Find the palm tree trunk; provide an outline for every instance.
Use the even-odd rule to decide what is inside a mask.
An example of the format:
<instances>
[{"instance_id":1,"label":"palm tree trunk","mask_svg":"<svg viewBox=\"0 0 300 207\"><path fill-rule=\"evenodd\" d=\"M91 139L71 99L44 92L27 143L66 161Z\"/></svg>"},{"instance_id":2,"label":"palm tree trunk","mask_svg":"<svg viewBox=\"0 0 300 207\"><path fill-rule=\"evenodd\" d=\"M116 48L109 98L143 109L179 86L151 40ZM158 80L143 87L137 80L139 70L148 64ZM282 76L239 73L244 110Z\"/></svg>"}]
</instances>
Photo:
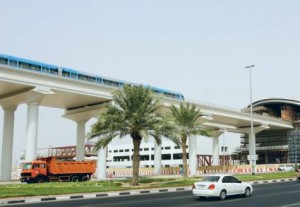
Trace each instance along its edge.
<instances>
[{"instance_id":1,"label":"palm tree trunk","mask_svg":"<svg viewBox=\"0 0 300 207\"><path fill-rule=\"evenodd\" d=\"M140 157L140 153L139 155L140 149L141 137L137 136L133 136L132 138L133 140L133 144L134 148L132 164L133 168L132 186L136 186L139 185L139 180L138 182L139 175L139 171Z\"/></svg>"},{"instance_id":2,"label":"palm tree trunk","mask_svg":"<svg viewBox=\"0 0 300 207\"><path fill-rule=\"evenodd\" d=\"M187 151L186 147L187 137L188 136L184 135L182 137L182 158L184 173L184 177L187 178L188 176L187 158Z\"/></svg>"}]
</instances>

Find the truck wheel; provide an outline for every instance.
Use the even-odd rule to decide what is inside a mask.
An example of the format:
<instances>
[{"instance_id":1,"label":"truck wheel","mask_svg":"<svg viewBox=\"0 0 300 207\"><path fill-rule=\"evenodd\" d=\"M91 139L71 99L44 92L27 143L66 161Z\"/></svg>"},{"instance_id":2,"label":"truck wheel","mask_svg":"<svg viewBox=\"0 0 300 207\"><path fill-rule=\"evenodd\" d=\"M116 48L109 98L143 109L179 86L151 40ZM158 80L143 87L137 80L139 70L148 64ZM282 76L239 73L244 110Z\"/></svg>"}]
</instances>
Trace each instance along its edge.
<instances>
[{"instance_id":1,"label":"truck wheel","mask_svg":"<svg viewBox=\"0 0 300 207\"><path fill-rule=\"evenodd\" d=\"M75 175L76 176L74 176L71 178L72 182L78 182L79 181L79 177Z\"/></svg>"},{"instance_id":2,"label":"truck wheel","mask_svg":"<svg viewBox=\"0 0 300 207\"><path fill-rule=\"evenodd\" d=\"M45 178L41 177L37 177L39 178L36 178L36 183L44 183L45 182Z\"/></svg>"},{"instance_id":3,"label":"truck wheel","mask_svg":"<svg viewBox=\"0 0 300 207\"><path fill-rule=\"evenodd\" d=\"M83 183L84 182L89 180L89 179L85 174L82 178Z\"/></svg>"}]
</instances>

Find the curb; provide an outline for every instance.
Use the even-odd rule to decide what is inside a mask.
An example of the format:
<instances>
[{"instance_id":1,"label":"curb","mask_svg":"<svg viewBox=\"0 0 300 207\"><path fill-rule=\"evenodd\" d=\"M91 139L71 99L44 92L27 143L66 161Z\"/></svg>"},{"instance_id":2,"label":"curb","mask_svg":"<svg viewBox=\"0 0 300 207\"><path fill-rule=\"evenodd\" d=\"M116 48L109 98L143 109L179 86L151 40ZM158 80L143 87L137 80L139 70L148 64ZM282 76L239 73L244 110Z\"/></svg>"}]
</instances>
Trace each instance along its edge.
<instances>
[{"instance_id":1,"label":"curb","mask_svg":"<svg viewBox=\"0 0 300 207\"><path fill-rule=\"evenodd\" d=\"M77 194L66 196L67 195L57 196L55 197L51 196L39 198L29 198L12 200L0 201L0 206L5 205L13 204L32 203L44 202L55 201L59 201L76 199L93 198L99 198L112 197L123 196L138 195L142 195L156 193L176 192L181 191L187 191L193 189L190 187L180 187L176 188L164 188L162 189L144 190L127 191L117 192L100 193L92 194ZM257 181L249 182L253 185L276 183L284 182L295 181L298 179L296 178L288 178L290 179L285 179Z\"/></svg>"}]
</instances>

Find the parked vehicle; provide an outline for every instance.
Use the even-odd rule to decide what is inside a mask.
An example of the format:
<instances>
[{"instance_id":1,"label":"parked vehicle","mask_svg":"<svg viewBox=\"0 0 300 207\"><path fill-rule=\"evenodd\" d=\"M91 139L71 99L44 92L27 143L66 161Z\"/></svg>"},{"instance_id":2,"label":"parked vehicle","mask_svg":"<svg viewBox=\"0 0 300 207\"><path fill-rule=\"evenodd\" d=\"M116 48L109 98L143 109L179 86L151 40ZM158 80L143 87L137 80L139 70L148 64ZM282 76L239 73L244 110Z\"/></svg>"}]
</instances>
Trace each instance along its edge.
<instances>
[{"instance_id":1,"label":"parked vehicle","mask_svg":"<svg viewBox=\"0 0 300 207\"><path fill-rule=\"evenodd\" d=\"M218 197L222 200L225 200L227 196L236 195L243 195L247 197L251 196L253 192L253 188L251 184L250 183L242 182L233 176L224 174L218 174L220 175L215 175L205 176L202 181L194 183L192 187L192 191L194 196L198 196L201 200L201 198L210 197Z\"/></svg>"},{"instance_id":2,"label":"parked vehicle","mask_svg":"<svg viewBox=\"0 0 300 207\"><path fill-rule=\"evenodd\" d=\"M91 179L91 175L95 172L96 166L95 161L83 161L63 160L59 160L55 157L46 157L48 158L43 158L29 162L24 163L23 168L21 172L21 179L20 177L21 182L32 183L39 183L55 181L71 181L75 182L80 181L87 181Z\"/></svg>"},{"instance_id":3,"label":"parked vehicle","mask_svg":"<svg viewBox=\"0 0 300 207\"><path fill-rule=\"evenodd\" d=\"M297 176L298 181L300 181L300 166L298 166L297 172L296 176Z\"/></svg>"},{"instance_id":4,"label":"parked vehicle","mask_svg":"<svg viewBox=\"0 0 300 207\"><path fill-rule=\"evenodd\" d=\"M292 164L281 164L280 166L279 164L278 171L287 171L285 172L294 171L295 170L295 166Z\"/></svg>"}]
</instances>

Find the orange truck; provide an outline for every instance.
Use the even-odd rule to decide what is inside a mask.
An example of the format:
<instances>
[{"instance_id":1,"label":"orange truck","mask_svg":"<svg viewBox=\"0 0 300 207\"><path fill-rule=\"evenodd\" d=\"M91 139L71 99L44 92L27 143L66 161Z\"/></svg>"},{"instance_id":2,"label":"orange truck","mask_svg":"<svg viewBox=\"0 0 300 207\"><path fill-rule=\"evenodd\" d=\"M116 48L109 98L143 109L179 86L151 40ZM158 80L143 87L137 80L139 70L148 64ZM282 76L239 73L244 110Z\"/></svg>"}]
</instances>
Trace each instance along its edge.
<instances>
[{"instance_id":1,"label":"orange truck","mask_svg":"<svg viewBox=\"0 0 300 207\"><path fill-rule=\"evenodd\" d=\"M65 160L61 160L55 157L49 157L45 158L41 158L30 162L25 162L22 169L21 174L21 179L20 177L21 182L32 183L39 183L55 181L71 181L75 182L80 181L86 181L90 180L93 173L95 173L96 165L95 161L81 161Z\"/></svg>"}]
</instances>

